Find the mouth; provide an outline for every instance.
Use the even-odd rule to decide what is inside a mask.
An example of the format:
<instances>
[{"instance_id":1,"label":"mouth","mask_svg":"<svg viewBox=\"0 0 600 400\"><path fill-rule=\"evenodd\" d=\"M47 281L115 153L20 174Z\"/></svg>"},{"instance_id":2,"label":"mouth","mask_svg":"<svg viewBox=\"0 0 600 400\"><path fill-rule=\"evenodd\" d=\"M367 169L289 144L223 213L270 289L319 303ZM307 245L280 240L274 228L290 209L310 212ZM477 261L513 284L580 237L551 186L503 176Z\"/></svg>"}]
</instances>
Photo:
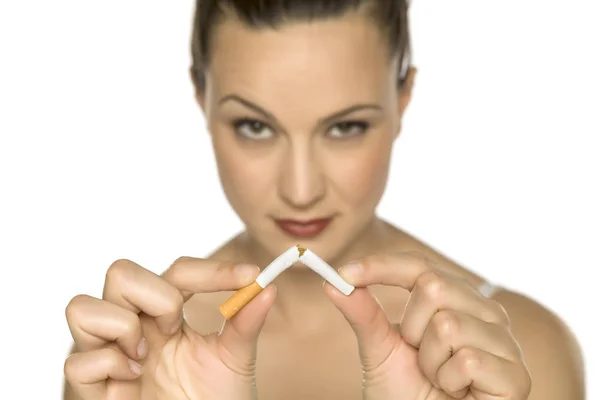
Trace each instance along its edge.
<instances>
[{"instance_id":1,"label":"mouth","mask_svg":"<svg viewBox=\"0 0 600 400\"><path fill-rule=\"evenodd\" d=\"M304 221L287 219L274 219L279 228L287 234L295 238L312 238L317 236L324 231L333 219L333 217L326 218L321 218Z\"/></svg>"}]
</instances>

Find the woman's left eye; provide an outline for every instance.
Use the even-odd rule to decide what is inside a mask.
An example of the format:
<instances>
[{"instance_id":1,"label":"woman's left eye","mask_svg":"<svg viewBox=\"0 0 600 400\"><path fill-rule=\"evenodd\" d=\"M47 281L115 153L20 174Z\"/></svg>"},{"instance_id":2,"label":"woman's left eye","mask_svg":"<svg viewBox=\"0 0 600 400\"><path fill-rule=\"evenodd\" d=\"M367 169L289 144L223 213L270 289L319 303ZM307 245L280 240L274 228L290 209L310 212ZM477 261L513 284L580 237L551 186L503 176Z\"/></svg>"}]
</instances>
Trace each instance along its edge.
<instances>
[{"instance_id":1,"label":"woman's left eye","mask_svg":"<svg viewBox=\"0 0 600 400\"><path fill-rule=\"evenodd\" d=\"M335 124L329 132L329 136L336 138L348 138L352 137L359 136L365 133L369 126L369 124L365 122L359 121L349 121Z\"/></svg>"}]
</instances>

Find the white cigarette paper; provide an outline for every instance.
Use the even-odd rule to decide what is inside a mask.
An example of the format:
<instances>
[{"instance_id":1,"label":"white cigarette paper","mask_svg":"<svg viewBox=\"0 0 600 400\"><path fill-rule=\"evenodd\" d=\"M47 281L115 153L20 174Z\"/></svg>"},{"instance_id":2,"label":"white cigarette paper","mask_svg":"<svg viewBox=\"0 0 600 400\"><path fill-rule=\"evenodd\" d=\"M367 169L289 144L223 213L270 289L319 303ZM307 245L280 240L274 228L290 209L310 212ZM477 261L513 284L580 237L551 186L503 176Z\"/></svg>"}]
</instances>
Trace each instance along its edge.
<instances>
[{"instance_id":1,"label":"white cigarette paper","mask_svg":"<svg viewBox=\"0 0 600 400\"><path fill-rule=\"evenodd\" d=\"M300 261L308 267L317 273L341 292L346 295L350 295L355 288L342 279L342 278L333 268L317 255L307 248Z\"/></svg>"},{"instance_id":2,"label":"white cigarette paper","mask_svg":"<svg viewBox=\"0 0 600 400\"><path fill-rule=\"evenodd\" d=\"M263 289L276 278L279 274L299 261L300 257L300 249L296 246L292 246L273 261L262 271L256 279L256 281Z\"/></svg>"}]
</instances>

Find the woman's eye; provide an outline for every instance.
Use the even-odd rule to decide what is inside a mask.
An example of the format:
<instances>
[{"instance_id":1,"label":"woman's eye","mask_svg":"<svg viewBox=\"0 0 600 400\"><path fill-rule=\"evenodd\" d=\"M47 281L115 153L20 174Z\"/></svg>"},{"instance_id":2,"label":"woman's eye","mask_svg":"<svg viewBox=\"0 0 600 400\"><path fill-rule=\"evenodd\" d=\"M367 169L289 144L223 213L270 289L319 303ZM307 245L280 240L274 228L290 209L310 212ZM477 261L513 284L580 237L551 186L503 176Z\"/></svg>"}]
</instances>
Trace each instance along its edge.
<instances>
[{"instance_id":1,"label":"woman's eye","mask_svg":"<svg viewBox=\"0 0 600 400\"><path fill-rule=\"evenodd\" d=\"M255 120L244 119L233 122L235 123L233 124L237 134L247 139L256 140L263 140L271 138L273 136L273 132L264 124L260 122Z\"/></svg>"},{"instance_id":2,"label":"woman's eye","mask_svg":"<svg viewBox=\"0 0 600 400\"><path fill-rule=\"evenodd\" d=\"M339 123L333 126L329 133L330 136L334 138L348 138L352 137L359 136L365 133L369 126L367 122L353 121Z\"/></svg>"}]
</instances>

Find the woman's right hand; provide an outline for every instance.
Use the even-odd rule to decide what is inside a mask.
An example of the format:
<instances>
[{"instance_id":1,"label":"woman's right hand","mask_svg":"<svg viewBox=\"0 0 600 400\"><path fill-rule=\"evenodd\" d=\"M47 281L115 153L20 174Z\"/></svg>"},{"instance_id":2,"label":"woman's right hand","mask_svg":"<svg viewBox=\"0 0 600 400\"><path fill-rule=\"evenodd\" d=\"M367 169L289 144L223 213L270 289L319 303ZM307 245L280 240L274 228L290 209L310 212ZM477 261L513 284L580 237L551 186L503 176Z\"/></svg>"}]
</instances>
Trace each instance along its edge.
<instances>
[{"instance_id":1,"label":"woman's right hand","mask_svg":"<svg viewBox=\"0 0 600 400\"><path fill-rule=\"evenodd\" d=\"M183 319L183 305L194 293L236 290L251 283L260 271L256 265L238 271L235 264L185 257L177 260L166 272L159 276L128 260L118 260L107 271L102 300L80 294L71 300L66 310L68 324L75 342L75 352L66 359L65 366L66 379L73 390L82 400L134 400L183 399L248 400L256 398L255 372L256 343L266 317L275 297L275 288L271 284L235 316L225 323L220 332L203 336L192 330Z\"/></svg>"}]
</instances>

